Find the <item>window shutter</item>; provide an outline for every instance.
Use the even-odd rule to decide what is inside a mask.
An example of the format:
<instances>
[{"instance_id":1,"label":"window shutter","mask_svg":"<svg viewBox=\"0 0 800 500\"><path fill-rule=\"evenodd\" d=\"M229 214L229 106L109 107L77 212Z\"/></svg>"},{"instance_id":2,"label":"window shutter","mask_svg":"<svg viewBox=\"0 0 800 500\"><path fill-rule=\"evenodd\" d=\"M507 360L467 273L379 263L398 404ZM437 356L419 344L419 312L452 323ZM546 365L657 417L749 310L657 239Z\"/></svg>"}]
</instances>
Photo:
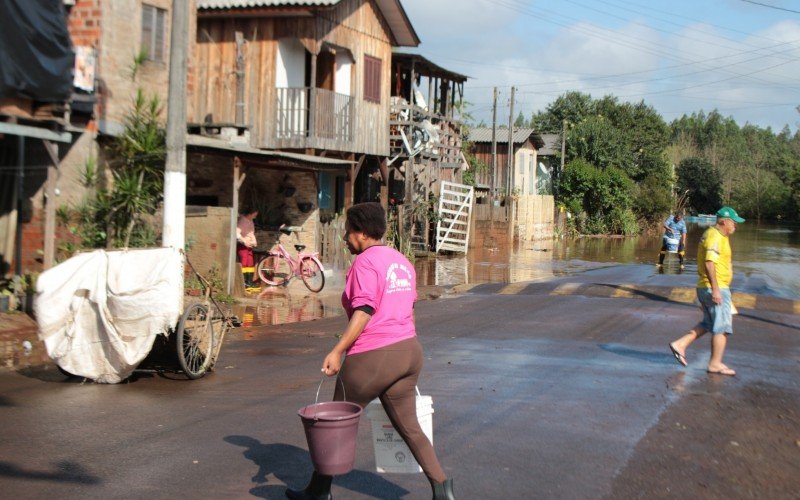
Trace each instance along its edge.
<instances>
[{"instance_id":1,"label":"window shutter","mask_svg":"<svg viewBox=\"0 0 800 500\"><path fill-rule=\"evenodd\" d=\"M154 7L143 5L142 8L142 21L141 44L141 50L145 51L149 60L154 56L153 51L152 42L154 26L153 19L154 11L155 11Z\"/></svg>"},{"instance_id":2,"label":"window shutter","mask_svg":"<svg viewBox=\"0 0 800 500\"><path fill-rule=\"evenodd\" d=\"M380 103L381 99L381 69L382 63L381 59L365 55L364 58L364 99L371 102Z\"/></svg>"},{"instance_id":3,"label":"window shutter","mask_svg":"<svg viewBox=\"0 0 800 500\"><path fill-rule=\"evenodd\" d=\"M164 42L165 34L165 23L166 11L162 9L155 9L156 13L156 21L154 42L153 57L154 60L162 62L165 60L164 48L165 44Z\"/></svg>"}]
</instances>

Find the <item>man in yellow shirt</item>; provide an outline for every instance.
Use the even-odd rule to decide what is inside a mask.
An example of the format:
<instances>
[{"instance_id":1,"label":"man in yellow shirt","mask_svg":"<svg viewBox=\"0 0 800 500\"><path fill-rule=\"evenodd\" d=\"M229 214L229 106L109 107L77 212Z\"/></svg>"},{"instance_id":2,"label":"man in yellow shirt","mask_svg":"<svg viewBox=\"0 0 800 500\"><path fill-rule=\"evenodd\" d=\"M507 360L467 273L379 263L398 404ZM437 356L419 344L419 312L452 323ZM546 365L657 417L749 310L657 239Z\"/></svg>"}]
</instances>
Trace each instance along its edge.
<instances>
[{"instance_id":1,"label":"man in yellow shirt","mask_svg":"<svg viewBox=\"0 0 800 500\"><path fill-rule=\"evenodd\" d=\"M698 246L697 260L698 266L697 296L703 315L702 321L686 334L669 345L671 352L681 365L687 366L685 354L689 345L707 332L712 332L711 355L707 369L708 373L734 376L736 372L722 362L728 336L733 332L732 323L732 315L733 307L731 299L730 285L733 276L732 265L732 254L728 237L736 231L736 224L745 222L732 207L723 207L716 213L717 219L716 225L706 230Z\"/></svg>"}]
</instances>

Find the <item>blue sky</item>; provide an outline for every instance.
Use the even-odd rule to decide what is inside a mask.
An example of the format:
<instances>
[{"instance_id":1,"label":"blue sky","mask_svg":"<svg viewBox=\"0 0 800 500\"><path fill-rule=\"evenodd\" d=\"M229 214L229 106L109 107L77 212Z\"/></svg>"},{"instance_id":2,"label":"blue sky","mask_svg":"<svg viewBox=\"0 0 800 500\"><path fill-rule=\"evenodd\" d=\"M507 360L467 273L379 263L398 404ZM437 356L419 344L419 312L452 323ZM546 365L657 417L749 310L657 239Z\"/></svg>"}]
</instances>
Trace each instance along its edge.
<instances>
[{"instance_id":1,"label":"blue sky","mask_svg":"<svg viewBox=\"0 0 800 500\"><path fill-rule=\"evenodd\" d=\"M473 77L467 82L465 93L475 117L490 122L492 86L499 86L498 121L507 122L510 88L516 86L515 115L521 110L527 118L566 91L579 90L598 98L610 93L625 101L637 102L643 100L660 112L668 122L695 111L716 109L725 116L733 116L741 126L747 122L778 131L788 124L794 132L800 125L800 39L800 0L754 0L767 6L741 0L555 0L402 0L422 43L415 51L443 67Z\"/></svg>"}]
</instances>

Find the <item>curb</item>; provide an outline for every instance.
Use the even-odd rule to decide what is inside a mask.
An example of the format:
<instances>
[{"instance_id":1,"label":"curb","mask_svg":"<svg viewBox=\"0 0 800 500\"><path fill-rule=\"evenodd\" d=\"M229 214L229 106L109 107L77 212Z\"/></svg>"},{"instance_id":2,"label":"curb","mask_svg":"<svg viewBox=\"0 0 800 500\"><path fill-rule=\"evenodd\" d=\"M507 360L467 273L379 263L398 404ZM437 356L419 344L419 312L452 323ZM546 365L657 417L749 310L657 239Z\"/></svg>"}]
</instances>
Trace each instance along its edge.
<instances>
[{"instance_id":1,"label":"curb","mask_svg":"<svg viewBox=\"0 0 800 500\"><path fill-rule=\"evenodd\" d=\"M451 288L452 293L477 293L522 295L538 293L547 293L551 295L580 295L592 297L644 299L692 305L696 303L696 289L692 287L674 287L639 285L631 283L591 283L567 281L558 283L535 281L498 284L461 284ZM800 300L783 298L742 292L732 292L732 300L737 309L759 310L800 316Z\"/></svg>"}]
</instances>

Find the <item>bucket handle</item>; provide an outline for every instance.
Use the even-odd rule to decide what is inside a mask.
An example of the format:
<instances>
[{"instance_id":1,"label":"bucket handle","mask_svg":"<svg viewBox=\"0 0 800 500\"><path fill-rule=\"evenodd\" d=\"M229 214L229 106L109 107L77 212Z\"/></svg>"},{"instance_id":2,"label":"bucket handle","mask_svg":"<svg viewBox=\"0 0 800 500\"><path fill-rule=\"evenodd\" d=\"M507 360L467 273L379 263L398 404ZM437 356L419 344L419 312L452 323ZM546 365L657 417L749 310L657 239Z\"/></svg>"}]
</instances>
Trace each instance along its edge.
<instances>
[{"instance_id":1,"label":"bucket handle","mask_svg":"<svg viewBox=\"0 0 800 500\"><path fill-rule=\"evenodd\" d=\"M327 376L323 375L317 390L315 400L315 404L318 403L319 394L322 386L327 377ZM345 388L343 382L337 375L336 380L341 384L343 393L344 401L346 401L346 397Z\"/></svg>"}]
</instances>

